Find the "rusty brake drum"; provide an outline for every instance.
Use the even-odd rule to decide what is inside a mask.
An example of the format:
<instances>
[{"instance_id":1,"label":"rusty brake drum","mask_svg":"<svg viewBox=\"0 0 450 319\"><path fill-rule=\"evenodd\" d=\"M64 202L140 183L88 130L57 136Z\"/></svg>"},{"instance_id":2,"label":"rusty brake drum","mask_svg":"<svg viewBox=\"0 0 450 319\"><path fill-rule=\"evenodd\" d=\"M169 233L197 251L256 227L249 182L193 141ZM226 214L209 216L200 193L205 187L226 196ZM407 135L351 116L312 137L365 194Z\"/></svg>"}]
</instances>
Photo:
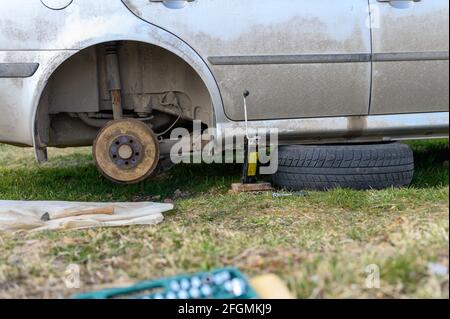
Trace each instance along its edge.
<instances>
[{"instance_id":1,"label":"rusty brake drum","mask_svg":"<svg viewBox=\"0 0 450 319\"><path fill-rule=\"evenodd\" d=\"M144 180L152 174L158 163L160 155L159 144L156 136L149 126L140 121L133 119L123 119L110 122L100 130L93 144L93 156L98 169L105 177L114 182L129 184L137 183Z\"/></svg>"}]
</instances>

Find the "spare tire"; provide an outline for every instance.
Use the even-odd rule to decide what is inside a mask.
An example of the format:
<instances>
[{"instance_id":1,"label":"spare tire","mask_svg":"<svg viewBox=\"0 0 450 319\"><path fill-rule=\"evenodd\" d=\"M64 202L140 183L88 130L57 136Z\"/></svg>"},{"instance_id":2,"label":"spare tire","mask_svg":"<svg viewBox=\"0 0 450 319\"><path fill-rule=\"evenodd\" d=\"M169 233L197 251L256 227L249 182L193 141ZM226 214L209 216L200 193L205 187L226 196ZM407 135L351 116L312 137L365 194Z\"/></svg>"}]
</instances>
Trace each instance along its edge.
<instances>
[{"instance_id":1,"label":"spare tire","mask_svg":"<svg viewBox=\"0 0 450 319\"><path fill-rule=\"evenodd\" d=\"M278 172L273 175L273 183L282 188L293 190L301 190L305 189L316 190L326 190L336 188L365 189L380 189L392 187L399 187L409 185L412 179L414 171L414 162L413 153L410 147L401 143L388 143L382 144L316 145L292 145L279 147L279 165Z\"/></svg>"}]
</instances>

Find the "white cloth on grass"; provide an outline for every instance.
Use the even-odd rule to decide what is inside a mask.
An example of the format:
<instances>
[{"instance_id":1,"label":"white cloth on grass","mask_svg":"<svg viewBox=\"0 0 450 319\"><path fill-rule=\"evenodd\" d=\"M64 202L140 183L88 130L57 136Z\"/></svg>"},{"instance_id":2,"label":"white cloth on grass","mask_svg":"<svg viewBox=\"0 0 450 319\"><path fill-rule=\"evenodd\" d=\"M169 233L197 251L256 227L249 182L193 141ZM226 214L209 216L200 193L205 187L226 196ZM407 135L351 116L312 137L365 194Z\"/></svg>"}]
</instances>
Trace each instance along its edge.
<instances>
[{"instance_id":1,"label":"white cloth on grass","mask_svg":"<svg viewBox=\"0 0 450 319\"><path fill-rule=\"evenodd\" d=\"M37 201L0 201L0 231L30 231L80 229L94 227L106 227L136 225L150 225L162 222L164 218L162 213L174 209L172 204L155 203L151 202L133 203L101 203L79 202ZM113 208L113 214L96 214L66 217L67 218L52 219L52 216L57 216L67 212L73 212L90 210L99 208ZM40 219L45 213L49 214L50 220L46 221Z\"/></svg>"}]
</instances>

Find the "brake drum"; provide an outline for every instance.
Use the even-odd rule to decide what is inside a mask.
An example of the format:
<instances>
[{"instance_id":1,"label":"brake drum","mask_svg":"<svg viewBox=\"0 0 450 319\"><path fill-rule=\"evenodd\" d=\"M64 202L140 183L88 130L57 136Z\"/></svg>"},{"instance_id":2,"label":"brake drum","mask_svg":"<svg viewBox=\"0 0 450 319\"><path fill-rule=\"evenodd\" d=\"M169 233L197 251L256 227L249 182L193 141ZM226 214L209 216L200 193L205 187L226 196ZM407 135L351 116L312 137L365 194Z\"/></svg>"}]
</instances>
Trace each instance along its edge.
<instances>
[{"instance_id":1,"label":"brake drum","mask_svg":"<svg viewBox=\"0 0 450 319\"><path fill-rule=\"evenodd\" d=\"M110 122L100 130L93 144L93 156L98 169L105 177L114 182L129 184L137 183L146 179L155 169L158 163L160 155L158 140L156 136L153 132L147 125L140 121L132 119L122 119Z\"/></svg>"}]
</instances>

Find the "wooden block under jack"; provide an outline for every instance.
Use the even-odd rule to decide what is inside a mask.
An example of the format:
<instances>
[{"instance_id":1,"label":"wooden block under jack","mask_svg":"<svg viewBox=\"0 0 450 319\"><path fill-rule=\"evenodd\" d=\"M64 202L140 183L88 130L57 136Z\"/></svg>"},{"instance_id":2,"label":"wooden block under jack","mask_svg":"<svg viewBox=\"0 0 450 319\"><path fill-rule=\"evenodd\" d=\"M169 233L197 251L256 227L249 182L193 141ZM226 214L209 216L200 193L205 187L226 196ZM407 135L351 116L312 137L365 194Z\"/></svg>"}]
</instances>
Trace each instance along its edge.
<instances>
[{"instance_id":1,"label":"wooden block under jack","mask_svg":"<svg viewBox=\"0 0 450 319\"><path fill-rule=\"evenodd\" d=\"M234 193L247 192L256 192L271 191L272 187L270 183L259 183L247 184L239 183L235 183L231 185L231 189L230 191Z\"/></svg>"}]
</instances>

